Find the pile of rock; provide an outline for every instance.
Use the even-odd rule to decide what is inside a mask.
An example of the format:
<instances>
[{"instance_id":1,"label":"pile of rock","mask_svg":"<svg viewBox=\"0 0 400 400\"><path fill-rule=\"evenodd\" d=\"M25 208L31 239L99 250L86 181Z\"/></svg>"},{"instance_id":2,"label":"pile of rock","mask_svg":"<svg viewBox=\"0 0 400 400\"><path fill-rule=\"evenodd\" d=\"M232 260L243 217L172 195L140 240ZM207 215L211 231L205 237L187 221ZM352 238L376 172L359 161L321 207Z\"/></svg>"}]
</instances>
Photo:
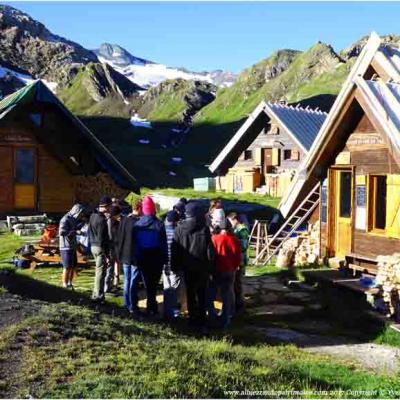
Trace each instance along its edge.
<instances>
[{"instance_id":1,"label":"pile of rock","mask_svg":"<svg viewBox=\"0 0 400 400\"><path fill-rule=\"evenodd\" d=\"M390 256L380 256L377 258L378 262L378 272L376 278L376 283L380 289L379 293L375 297L375 304L380 304L381 311L383 311L387 316L400 315L400 309L400 253L396 253Z\"/></svg>"},{"instance_id":2,"label":"pile of rock","mask_svg":"<svg viewBox=\"0 0 400 400\"><path fill-rule=\"evenodd\" d=\"M315 224L310 224L308 230L303 232L299 232L297 236L289 239L284 243L277 257L276 265L280 267L297 266L304 266L308 265L321 264L322 261L319 256L320 252L319 239L320 231L319 220Z\"/></svg>"}]
</instances>

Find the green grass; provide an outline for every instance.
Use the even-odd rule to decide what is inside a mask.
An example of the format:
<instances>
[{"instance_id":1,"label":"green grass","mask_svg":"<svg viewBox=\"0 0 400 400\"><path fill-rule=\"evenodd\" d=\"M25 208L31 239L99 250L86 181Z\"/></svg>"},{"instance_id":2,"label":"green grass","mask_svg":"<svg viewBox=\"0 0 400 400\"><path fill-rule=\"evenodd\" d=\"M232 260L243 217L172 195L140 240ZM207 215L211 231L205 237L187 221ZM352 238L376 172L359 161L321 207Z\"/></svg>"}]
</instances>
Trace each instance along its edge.
<instances>
[{"instance_id":1,"label":"green grass","mask_svg":"<svg viewBox=\"0 0 400 400\"><path fill-rule=\"evenodd\" d=\"M20 357L21 367L14 369L12 376L2 385L5 392L11 386L15 397L78 398L171 398L213 398L246 397L234 391L286 391L305 390L314 392L314 397L321 397L317 391L331 391L330 397L340 397L333 391L376 391L363 397L391 397L389 390L400 390L400 383L398 379L359 370L352 365L333 362L327 358L308 354L291 346L246 346L234 344L228 339L201 338L183 334L165 326L143 323L99 313L82 307L60 304L45 307L40 314L2 332L0 338L7 337L7 343L12 343L14 336L22 337L24 345ZM260 394L249 397L279 397L279 394ZM288 397L311 397L293 394ZM346 397L361 397L350 393Z\"/></svg>"},{"instance_id":2,"label":"green grass","mask_svg":"<svg viewBox=\"0 0 400 400\"><path fill-rule=\"evenodd\" d=\"M3 232L0 232L0 269L7 269L11 268L10 261L12 258L16 249L22 246L24 242L22 238L12 234Z\"/></svg>"},{"instance_id":3,"label":"green grass","mask_svg":"<svg viewBox=\"0 0 400 400\"><path fill-rule=\"evenodd\" d=\"M245 202L250 203L254 203L275 208L277 208L280 202L280 198L271 197L266 195L247 193L240 194L220 192L204 191L196 191L191 188L178 189L168 188L155 188L157 189L142 188L141 193L142 191L143 195L151 193L159 193L167 196L178 197L178 198L185 197L188 199L194 199L205 198L210 199L219 198L223 200L232 201Z\"/></svg>"},{"instance_id":4,"label":"green grass","mask_svg":"<svg viewBox=\"0 0 400 400\"><path fill-rule=\"evenodd\" d=\"M44 305L41 311L0 331L0 361L5 371L0 388L0 397L77 398L176 398L280 397L278 392L268 394L261 391L311 391L311 395L285 394L281 397L327 397L318 391L329 391L329 397L360 397L350 391L371 391L362 397L383 398L396 398L391 391L400 391L400 382L398 378L365 371L348 362L338 362L326 357L309 354L289 345L270 346L265 344L252 344L250 332L240 341L240 324L225 334L216 332L214 337L204 338L188 330L184 324L170 327L165 325L146 322L138 322L111 313L111 309L101 311L83 306L60 303ZM28 271L18 271L14 278L22 277L37 282L44 282L64 293L60 286L61 267L39 267L32 273ZM76 292L89 297L92 286L93 268L81 270L75 281ZM20 239L10 234L0 236L1 259L6 259L13 253L14 247L20 245ZM253 275L277 274L282 270L269 266L261 268L249 267L248 272ZM108 301L119 307L122 300L109 297ZM237 391L260 391L253 395L241 395ZM7 294L2 290L0 296Z\"/></svg>"}]
</instances>

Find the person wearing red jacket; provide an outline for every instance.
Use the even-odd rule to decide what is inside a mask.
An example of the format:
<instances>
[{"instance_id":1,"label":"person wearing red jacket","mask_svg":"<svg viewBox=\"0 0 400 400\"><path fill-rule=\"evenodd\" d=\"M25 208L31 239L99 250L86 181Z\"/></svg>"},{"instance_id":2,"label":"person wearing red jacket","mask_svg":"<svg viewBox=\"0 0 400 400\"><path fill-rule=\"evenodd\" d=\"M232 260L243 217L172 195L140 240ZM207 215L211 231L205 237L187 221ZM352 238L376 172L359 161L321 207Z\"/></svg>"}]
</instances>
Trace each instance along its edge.
<instances>
[{"instance_id":1,"label":"person wearing red jacket","mask_svg":"<svg viewBox=\"0 0 400 400\"><path fill-rule=\"evenodd\" d=\"M220 224L220 230L213 234L212 239L215 251L216 269L216 281L217 287L220 292L223 305L222 310L222 319L223 327L227 328L230 324L235 308L235 297L234 288L235 274L240 266L241 260L241 248L239 240L234 235L232 231L227 226L226 220Z\"/></svg>"}]
</instances>

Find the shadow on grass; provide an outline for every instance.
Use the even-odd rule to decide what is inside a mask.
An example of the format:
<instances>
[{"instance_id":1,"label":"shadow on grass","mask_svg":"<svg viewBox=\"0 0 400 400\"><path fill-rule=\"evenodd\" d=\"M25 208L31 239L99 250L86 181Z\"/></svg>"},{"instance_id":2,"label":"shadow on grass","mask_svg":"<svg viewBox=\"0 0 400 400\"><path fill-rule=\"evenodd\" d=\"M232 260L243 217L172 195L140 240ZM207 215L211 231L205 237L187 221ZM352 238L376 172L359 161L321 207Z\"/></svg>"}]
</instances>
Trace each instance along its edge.
<instances>
[{"instance_id":1,"label":"shadow on grass","mask_svg":"<svg viewBox=\"0 0 400 400\"><path fill-rule=\"evenodd\" d=\"M252 301L253 305L265 309L257 315L250 306L247 312L235 318L231 329L224 331L217 328L217 324L211 323L211 330L210 337L216 339L226 338L236 344L248 346L258 344L280 345L285 344L295 344L300 347L341 345L347 342L356 343L362 343L374 341L398 346L400 341L397 335L387 332L387 323L382 320L372 318L366 311L372 310L370 306L363 298L352 293L322 284L316 294L324 306L318 310L305 307L304 312L287 312L280 315L269 311L278 305L296 305L296 302L284 301L277 300L268 304L263 303L259 297L259 293L249 296L247 301ZM77 291L73 291L36 279L31 276L5 270L0 273L0 285L11 293L25 297L53 303L66 302L75 305L83 306L108 315L129 318L125 310L120 305L107 303L103 305L94 304L90 299L90 295ZM328 321L333 327L329 332L312 334L307 328L302 337L298 325L308 320L321 321L321 325ZM183 318L167 325L175 332L190 337L203 337L199 331L188 326L187 320ZM287 282L293 276L290 270L272 271L264 276L254 277L248 277L248 279L257 279L261 281L273 278L282 282ZM269 338L263 328L275 328L299 331L300 335L287 338ZM147 318L143 321L149 323L165 323L158 318ZM325 271L313 271L321 274Z\"/></svg>"}]
</instances>

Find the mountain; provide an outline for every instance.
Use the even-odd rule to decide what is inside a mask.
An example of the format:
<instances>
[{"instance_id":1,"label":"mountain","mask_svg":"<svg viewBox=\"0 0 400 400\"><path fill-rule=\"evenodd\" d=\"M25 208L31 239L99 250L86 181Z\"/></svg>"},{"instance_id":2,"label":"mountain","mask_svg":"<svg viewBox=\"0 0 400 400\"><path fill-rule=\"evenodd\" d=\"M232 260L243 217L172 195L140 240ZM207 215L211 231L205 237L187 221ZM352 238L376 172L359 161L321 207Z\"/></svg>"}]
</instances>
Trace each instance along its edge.
<instances>
[{"instance_id":1,"label":"mountain","mask_svg":"<svg viewBox=\"0 0 400 400\"><path fill-rule=\"evenodd\" d=\"M98 62L97 58L95 54L76 43L51 33L43 24L33 19L28 15L12 7L5 5L0 5L0 64L9 68L21 69L25 71L36 78L43 78L49 81L61 82L65 82L71 77L71 68L83 65L89 62Z\"/></svg>"},{"instance_id":2,"label":"mountain","mask_svg":"<svg viewBox=\"0 0 400 400\"><path fill-rule=\"evenodd\" d=\"M217 87L210 83L202 81L177 79L173 80L168 80L161 83L155 87L149 89L142 97L142 104L139 110L139 114L154 122L159 122L172 121L187 126L191 126L193 116L202 108L214 100Z\"/></svg>"},{"instance_id":3,"label":"mountain","mask_svg":"<svg viewBox=\"0 0 400 400\"><path fill-rule=\"evenodd\" d=\"M70 110L75 113L81 115L99 115L129 116L130 102L143 88L135 84L123 75L116 71L110 65L99 63L90 63L78 68L77 72L73 79L59 92L59 96Z\"/></svg>"},{"instance_id":4,"label":"mountain","mask_svg":"<svg viewBox=\"0 0 400 400\"><path fill-rule=\"evenodd\" d=\"M232 73L220 70L208 72L194 72L181 68L174 68L147 60L134 56L123 48L115 44L103 43L99 48L93 51L101 61L108 64L126 76L135 83L145 88L155 87L162 82L168 80L180 79L205 81L220 87L229 87L235 81L236 75Z\"/></svg>"}]
</instances>

